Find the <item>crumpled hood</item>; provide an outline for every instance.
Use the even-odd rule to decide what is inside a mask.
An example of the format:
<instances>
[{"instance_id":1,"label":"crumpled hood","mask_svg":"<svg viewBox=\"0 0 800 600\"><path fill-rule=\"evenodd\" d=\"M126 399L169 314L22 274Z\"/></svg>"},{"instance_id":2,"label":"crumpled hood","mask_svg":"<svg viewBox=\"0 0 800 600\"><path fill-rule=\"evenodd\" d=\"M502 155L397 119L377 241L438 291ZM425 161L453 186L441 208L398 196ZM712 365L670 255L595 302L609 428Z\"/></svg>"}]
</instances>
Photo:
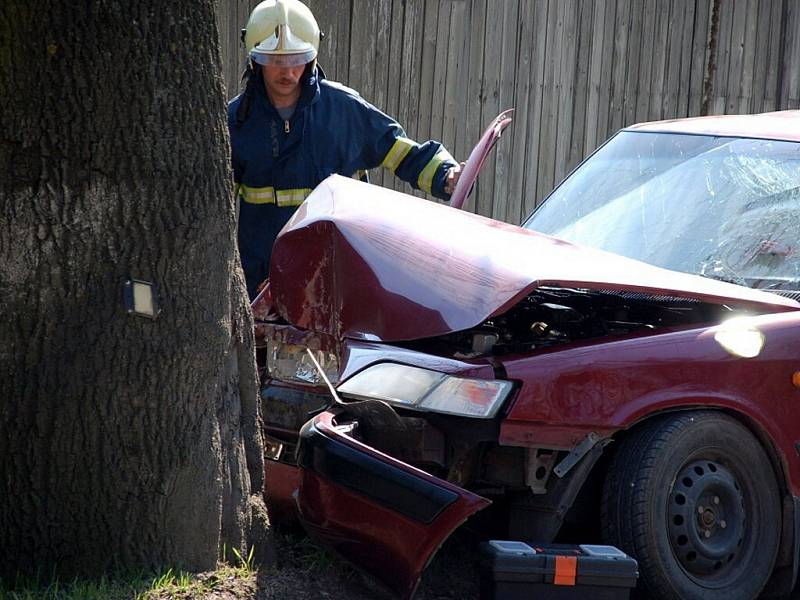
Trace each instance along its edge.
<instances>
[{"instance_id":1,"label":"crumpled hood","mask_svg":"<svg viewBox=\"0 0 800 600\"><path fill-rule=\"evenodd\" d=\"M588 248L390 190L333 175L319 185L283 229L273 249L269 279L276 310L293 325L342 337L387 341L399 341L430 337L474 327L493 315L503 313L538 286L564 286L608 290L622 290L691 298L763 310L799 310L800 305L793 300L727 283L654 267L634 260Z\"/></svg>"}]
</instances>

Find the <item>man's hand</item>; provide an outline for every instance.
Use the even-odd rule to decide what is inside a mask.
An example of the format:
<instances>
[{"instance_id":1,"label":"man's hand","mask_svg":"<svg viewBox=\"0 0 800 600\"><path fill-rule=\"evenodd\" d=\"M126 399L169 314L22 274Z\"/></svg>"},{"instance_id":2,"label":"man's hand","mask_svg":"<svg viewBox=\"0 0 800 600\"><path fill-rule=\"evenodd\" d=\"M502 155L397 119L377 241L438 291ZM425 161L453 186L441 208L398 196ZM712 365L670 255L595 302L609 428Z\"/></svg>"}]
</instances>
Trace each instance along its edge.
<instances>
[{"instance_id":1,"label":"man's hand","mask_svg":"<svg viewBox=\"0 0 800 600\"><path fill-rule=\"evenodd\" d=\"M454 191L461 174L462 170L466 163L462 162L455 166L450 168L446 176L446 178L444 190L446 194L451 195Z\"/></svg>"}]
</instances>

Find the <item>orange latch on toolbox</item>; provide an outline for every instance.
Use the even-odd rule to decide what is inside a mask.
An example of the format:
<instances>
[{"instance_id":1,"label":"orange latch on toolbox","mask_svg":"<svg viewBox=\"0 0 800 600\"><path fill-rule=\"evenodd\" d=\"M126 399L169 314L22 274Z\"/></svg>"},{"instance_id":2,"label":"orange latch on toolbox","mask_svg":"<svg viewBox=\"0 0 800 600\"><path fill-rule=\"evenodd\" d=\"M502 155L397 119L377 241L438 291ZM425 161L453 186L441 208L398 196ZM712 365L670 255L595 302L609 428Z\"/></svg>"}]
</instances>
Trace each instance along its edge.
<instances>
[{"instance_id":1,"label":"orange latch on toolbox","mask_svg":"<svg viewBox=\"0 0 800 600\"><path fill-rule=\"evenodd\" d=\"M573 556L555 556L555 562L554 585L560 585L572 586L576 585L577 557Z\"/></svg>"}]
</instances>

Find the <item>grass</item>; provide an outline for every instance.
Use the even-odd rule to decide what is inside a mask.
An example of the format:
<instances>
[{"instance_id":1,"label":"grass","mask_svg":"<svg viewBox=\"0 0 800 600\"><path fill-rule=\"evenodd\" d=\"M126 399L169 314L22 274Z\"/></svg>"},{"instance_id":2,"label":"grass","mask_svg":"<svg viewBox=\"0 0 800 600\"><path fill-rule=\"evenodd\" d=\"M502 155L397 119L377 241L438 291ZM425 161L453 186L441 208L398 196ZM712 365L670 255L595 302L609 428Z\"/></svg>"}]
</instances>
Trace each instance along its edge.
<instances>
[{"instance_id":1,"label":"grass","mask_svg":"<svg viewBox=\"0 0 800 600\"><path fill-rule=\"evenodd\" d=\"M15 581L11 584L0 580L0 600L124 600L145 598L142 594L150 588L147 580L138 577L116 578L109 578L104 576L99 579L93 580L76 579L69 581L63 581L59 579L44 581L38 579L28 579Z\"/></svg>"},{"instance_id":2,"label":"grass","mask_svg":"<svg viewBox=\"0 0 800 600\"><path fill-rule=\"evenodd\" d=\"M189 575L183 572L173 573L169 570L153 580L149 589L143 593L133 598L137 600L179 600L201 598L214 592L232 591L232 596L239 597L243 587L247 588L252 582L254 594L255 573L250 560L250 567L245 563L235 566L221 563L216 571L197 575Z\"/></svg>"},{"instance_id":3,"label":"grass","mask_svg":"<svg viewBox=\"0 0 800 600\"><path fill-rule=\"evenodd\" d=\"M253 563L253 548L245 558L235 549L231 549L235 559L232 563L220 562L215 572L192 574L182 571L176 571L171 568L151 576L142 575L109 577L103 576L98 579L76 579L65 582L55 578L43 581L39 578L7 582L0 579L0 600L179 600L201 598L214 592L228 591L237 588L247 588L255 579L256 572Z\"/></svg>"},{"instance_id":4,"label":"grass","mask_svg":"<svg viewBox=\"0 0 800 600\"><path fill-rule=\"evenodd\" d=\"M278 566L297 568L309 573L325 570L335 573L345 579L353 579L356 575L352 567L337 557L330 551L316 544L304 534L285 533L276 535L276 540L280 555Z\"/></svg>"}]
</instances>

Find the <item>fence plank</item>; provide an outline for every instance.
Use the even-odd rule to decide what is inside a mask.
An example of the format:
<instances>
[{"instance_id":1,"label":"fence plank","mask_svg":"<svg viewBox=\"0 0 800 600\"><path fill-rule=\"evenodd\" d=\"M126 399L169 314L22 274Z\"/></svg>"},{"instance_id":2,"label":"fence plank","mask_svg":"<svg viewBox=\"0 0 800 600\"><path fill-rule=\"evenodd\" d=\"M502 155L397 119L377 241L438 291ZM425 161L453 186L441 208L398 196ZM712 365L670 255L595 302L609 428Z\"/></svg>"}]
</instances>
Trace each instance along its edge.
<instances>
[{"instance_id":1,"label":"fence plank","mask_svg":"<svg viewBox=\"0 0 800 600\"><path fill-rule=\"evenodd\" d=\"M463 143L466 151L476 143L480 134L484 67L486 8L486 0L469 0L468 39L468 55L469 65L467 70L468 84L467 88L464 136ZM474 192L465 203L465 210L475 211L477 197L482 193L481 180L476 185Z\"/></svg>"},{"instance_id":2,"label":"fence plank","mask_svg":"<svg viewBox=\"0 0 800 600\"><path fill-rule=\"evenodd\" d=\"M649 100L652 93L651 89L652 83L651 79L653 56L652 46L655 33L655 16L657 12L657 7L654 0L646 0L641 3L643 10L641 17L641 28L640 51L638 55L638 84L636 89L635 112L631 115L632 119L629 123L646 121L649 113Z\"/></svg>"},{"instance_id":3,"label":"fence plank","mask_svg":"<svg viewBox=\"0 0 800 600\"><path fill-rule=\"evenodd\" d=\"M607 15L613 20L613 15L608 15L610 2L606 0L595 0L594 4L593 19L588 75L588 83L584 138L584 144L587 152L592 150L597 146L600 126L599 121L601 110L604 115L608 104L608 92L603 97L603 91L608 89L604 75L609 71L603 72L604 63L603 59L612 54L605 49L606 19Z\"/></svg>"},{"instance_id":4,"label":"fence plank","mask_svg":"<svg viewBox=\"0 0 800 600\"><path fill-rule=\"evenodd\" d=\"M499 101L502 67L503 37L503 5L508 2L494 0L491 10L486 11L484 35L483 67L480 109L475 137L476 142L482 129L499 111ZM475 212L488 215L492 214L493 208L496 161L496 150L488 159L480 177L480 194L475 203Z\"/></svg>"},{"instance_id":5,"label":"fence plank","mask_svg":"<svg viewBox=\"0 0 800 600\"><path fill-rule=\"evenodd\" d=\"M669 92L665 86L668 68L667 63L670 56L668 44L669 37L672 2L663 0L653 5L653 14L654 28L652 41L647 50L651 55L650 88L648 92L649 100L649 108L646 114L641 115L644 120L659 120L664 118L664 107Z\"/></svg>"},{"instance_id":6,"label":"fence plank","mask_svg":"<svg viewBox=\"0 0 800 600\"><path fill-rule=\"evenodd\" d=\"M418 104L417 132L420 140L431 139L433 99L433 92L436 61L436 51L438 27L439 0L426 0L422 3L423 17L419 83L420 90Z\"/></svg>"},{"instance_id":7,"label":"fence plank","mask_svg":"<svg viewBox=\"0 0 800 600\"><path fill-rule=\"evenodd\" d=\"M463 74L466 68L466 38L464 34L466 21L466 6L464 0L450 0L449 33L444 109L442 134L441 139L457 157L466 157L465 151L459 143L459 128L463 127L464 105L463 101L466 90L466 79Z\"/></svg>"},{"instance_id":8,"label":"fence plank","mask_svg":"<svg viewBox=\"0 0 800 600\"><path fill-rule=\"evenodd\" d=\"M591 50L593 39L592 19L594 15L594 0L583 0L577 4L576 24L576 42L577 46L575 74L573 78L572 101L571 138L568 154L568 161L562 166L564 176L568 173L572 165L579 163L585 153L585 139L587 107L589 92L589 77Z\"/></svg>"},{"instance_id":9,"label":"fence plank","mask_svg":"<svg viewBox=\"0 0 800 600\"><path fill-rule=\"evenodd\" d=\"M671 38L671 55L670 72L668 76L668 89L676 91L675 103L673 112L665 111L667 118L684 117L689 115L689 99L691 91L692 55L692 43L693 39L696 7L696 2L684 2L677 0L674 3L675 9L682 15L673 22L674 29ZM679 55L679 60L674 58Z\"/></svg>"},{"instance_id":10,"label":"fence plank","mask_svg":"<svg viewBox=\"0 0 800 600\"><path fill-rule=\"evenodd\" d=\"M669 14L667 23L666 42L664 62L663 83L661 106L661 118L675 118L678 113L678 98L680 85L682 77L681 66L683 57L686 53L683 44L683 34L688 3L671 0L669 4Z\"/></svg>"},{"instance_id":11,"label":"fence plank","mask_svg":"<svg viewBox=\"0 0 800 600\"><path fill-rule=\"evenodd\" d=\"M455 149L449 141L443 141L443 133L446 107L445 106L448 61L447 57L450 52L450 38L449 34L450 22L451 0L438 0L436 4L438 13L436 17L437 26L435 37L435 44L433 50L436 56L430 57L426 55L423 60L431 60L434 66L433 79L431 93L431 117L430 134L432 139L440 140L454 153Z\"/></svg>"},{"instance_id":12,"label":"fence plank","mask_svg":"<svg viewBox=\"0 0 800 600\"><path fill-rule=\"evenodd\" d=\"M542 90L540 130L537 152L539 157L536 181L536 198L541 198L551 189L554 178L555 160L555 151L557 140L557 115L558 103L557 72L560 67L560 59L563 42L563 20L564 4L557 0L548 0L547 23L548 43L544 51L545 55L545 66ZM541 152L541 148L546 148L547 152Z\"/></svg>"},{"instance_id":13,"label":"fence plank","mask_svg":"<svg viewBox=\"0 0 800 600\"><path fill-rule=\"evenodd\" d=\"M767 81L765 85L765 103L764 110L776 110L780 105L780 85L779 87L780 59L783 51L784 37L783 28L784 24L783 1L775 0L772 9L772 19L770 25L770 33L769 56L767 64L777 65L777 68L767 70Z\"/></svg>"},{"instance_id":14,"label":"fence plank","mask_svg":"<svg viewBox=\"0 0 800 600\"><path fill-rule=\"evenodd\" d=\"M401 85L402 75L402 56L405 51L403 34L405 14L405 2L401 0L390 0L392 8L391 13L390 47L389 58L389 73L387 95L386 112L394 118L399 118L399 107L400 97L404 94L405 88ZM386 175L384 181L386 186L395 189L402 189L403 183L398 178ZM401 126L406 127L405 123L401 121Z\"/></svg>"},{"instance_id":15,"label":"fence plank","mask_svg":"<svg viewBox=\"0 0 800 600\"><path fill-rule=\"evenodd\" d=\"M375 76L378 35L378 5L381 0L352 0L353 6L351 21L350 52L350 59L348 67L348 85L358 91L362 97L371 103L375 103Z\"/></svg>"},{"instance_id":16,"label":"fence plank","mask_svg":"<svg viewBox=\"0 0 800 600\"><path fill-rule=\"evenodd\" d=\"M527 162L526 145L531 136L530 131L539 129L538 120L531 115L532 97L535 92L532 83L535 77L532 73L536 60L535 49L535 24L537 4L527 0L523 0L519 6L518 30L516 34L519 57L513 105L515 109L511 131L512 139L509 197L506 207L505 221L517 223L523 218L525 209L525 197L528 192L525 185L525 179L529 166Z\"/></svg>"},{"instance_id":17,"label":"fence plank","mask_svg":"<svg viewBox=\"0 0 800 600\"><path fill-rule=\"evenodd\" d=\"M400 65L400 92L398 100L397 118L411 138L418 139L416 118L418 98L418 69L416 68L418 51L420 47L417 42L418 25L416 8L420 0L406 0L405 5L402 34L402 51ZM409 192L406 184L400 181L396 181L394 186L397 190ZM403 84L410 81L415 81L415 85Z\"/></svg>"},{"instance_id":18,"label":"fence plank","mask_svg":"<svg viewBox=\"0 0 800 600\"><path fill-rule=\"evenodd\" d=\"M631 22L630 3L625 0L617 0L616 5L615 36L612 69L613 73L608 132L610 134L624 126L626 121L624 111L627 86L627 79L628 47L630 36Z\"/></svg>"},{"instance_id":19,"label":"fence plank","mask_svg":"<svg viewBox=\"0 0 800 600\"><path fill-rule=\"evenodd\" d=\"M517 33L520 14L520 0L505 0L503 7L503 24L502 37L503 41L499 99L499 111L514 107L516 80L518 65ZM494 195L491 214L492 218L504 220L509 211L507 206L510 202L509 193L511 186L512 170L513 127L498 144L494 153L496 157L495 172ZM488 118L492 119L497 115L493 115Z\"/></svg>"},{"instance_id":20,"label":"fence plank","mask_svg":"<svg viewBox=\"0 0 800 600\"><path fill-rule=\"evenodd\" d=\"M758 7L757 16L757 22L754 34L756 41L753 59L755 65L765 63L768 58L773 41L770 34L773 9L772 5L781 0L755 0ZM767 80L770 69L754 69L753 76L753 95L749 112L757 113L765 110L767 91Z\"/></svg>"},{"instance_id":21,"label":"fence plank","mask_svg":"<svg viewBox=\"0 0 800 600\"><path fill-rule=\"evenodd\" d=\"M778 65L781 72L780 107L793 109L800 108L800 4L796 1L788 1L785 16L784 60L782 65Z\"/></svg>"},{"instance_id":22,"label":"fence plank","mask_svg":"<svg viewBox=\"0 0 800 600\"><path fill-rule=\"evenodd\" d=\"M422 89L423 73L422 57L424 44L425 28L424 21L426 0L406 0L406 18L413 14L412 29L412 49L410 65L411 69L406 80L415 83L409 86L405 95L408 99L408 115L407 120L408 126L413 133L413 137L421 142L428 139L428 126L423 126L420 121L420 106ZM419 196L424 197L424 193L418 192Z\"/></svg>"},{"instance_id":23,"label":"fence plank","mask_svg":"<svg viewBox=\"0 0 800 600\"><path fill-rule=\"evenodd\" d=\"M530 65L534 69L531 85L532 101L530 105L530 114L528 120L530 133L526 150L525 196L523 210L524 214L529 214L543 197L551 189L539 186L540 152L542 145L542 133L545 127L545 88L544 81L546 77L548 54L551 49L553 33L552 25L555 19L556 3L551 0L536 0L535 21L534 27L536 44L534 57Z\"/></svg>"},{"instance_id":24,"label":"fence plank","mask_svg":"<svg viewBox=\"0 0 800 600\"><path fill-rule=\"evenodd\" d=\"M392 60L391 51L391 27L392 7L391 2L380 0L376 4L375 30L374 34L375 40L374 81L373 96L370 100L377 108L388 113L388 105L390 82L389 65ZM392 175L379 168L370 173L370 180L374 183L381 185L387 185Z\"/></svg>"},{"instance_id":25,"label":"fence plank","mask_svg":"<svg viewBox=\"0 0 800 600\"><path fill-rule=\"evenodd\" d=\"M746 114L752 111L755 58L756 34L758 22L758 9L757 0L746 0L745 13L745 24L740 76L736 110L737 114Z\"/></svg>"},{"instance_id":26,"label":"fence plank","mask_svg":"<svg viewBox=\"0 0 800 600\"><path fill-rule=\"evenodd\" d=\"M577 68L578 22L579 0L563 1L563 20L564 24L559 69L556 77L557 83L557 103L556 110L558 117L555 135L556 143L555 161L553 177L546 187L552 188L568 173L569 159L575 109L575 85Z\"/></svg>"},{"instance_id":27,"label":"fence plank","mask_svg":"<svg viewBox=\"0 0 800 600\"><path fill-rule=\"evenodd\" d=\"M734 27L734 13L736 4L734 0L726 4L726 9L720 11L719 30L717 41L717 54L716 69L714 77L714 98L711 104L711 114L724 114L727 106L729 91L728 81L732 59L732 34Z\"/></svg>"},{"instance_id":28,"label":"fence plank","mask_svg":"<svg viewBox=\"0 0 800 600\"><path fill-rule=\"evenodd\" d=\"M733 14L731 25L731 37L729 53L729 61L728 78L726 90L726 98L725 114L738 114L739 108L740 87L744 60L745 31L747 20L747 0L735 0L732 4Z\"/></svg>"},{"instance_id":29,"label":"fence plank","mask_svg":"<svg viewBox=\"0 0 800 600\"><path fill-rule=\"evenodd\" d=\"M642 36L643 16L645 3L642 1L630 3L629 40L628 53L626 57L627 61L627 66L624 98L623 121L621 126L626 126L636 122L636 108L639 85L639 75L642 52Z\"/></svg>"},{"instance_id":30,"label":"fence plank","mask_svg":"<svg viewBox=\"0 0 800 600\"><path fill-rule=\"evenodd\" d=\"M710 32L712 28L711 7L713 0L696 0L695 8L694 35L692 43L692 58L690 72L688 115L700 115L702 111L709 56Z\"/></svg>"}]
</instances>

